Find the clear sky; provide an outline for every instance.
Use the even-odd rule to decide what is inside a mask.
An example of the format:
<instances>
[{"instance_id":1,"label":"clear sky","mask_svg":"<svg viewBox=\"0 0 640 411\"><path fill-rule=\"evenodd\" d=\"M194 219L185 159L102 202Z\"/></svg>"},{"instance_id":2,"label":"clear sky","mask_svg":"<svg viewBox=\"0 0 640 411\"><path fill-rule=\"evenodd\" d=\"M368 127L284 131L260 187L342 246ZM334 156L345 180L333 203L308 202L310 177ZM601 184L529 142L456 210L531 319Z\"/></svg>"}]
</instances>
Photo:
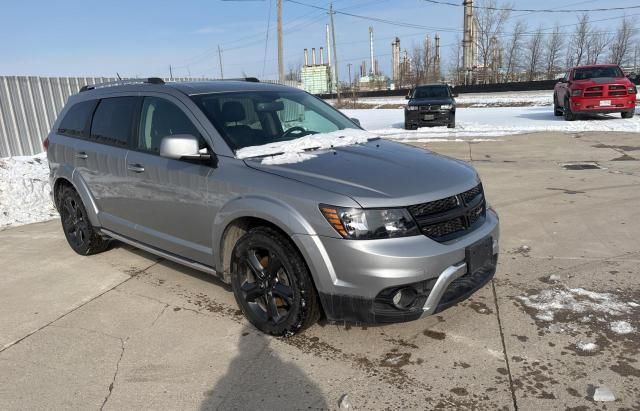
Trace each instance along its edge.
<instances>
[{"instance_id":1,"label":"clear sky","mask_svg":"<svg viewBox=\"0 0 640 411\"><path fill-rule=\"evenodd\" d=\"M0 75L114 76L117 71L122 76L168 76L170 63L175 76L196 76L219 77L217 45L222 46L225 77L245 75L267 78L277 78L276 17L275 0L185 0L181 1L113 0L108 1L76 0L3 1L0 18ZM442 39L442 56L445 61L451 56L451 48L462 29L462 9L444 5L436 5L420 0L334 0L334 8L340 11L421 26L421 28L397 26L339 14L335 16L336 34L341 79L346 77L348 63L352 63L355 71L362 60L368 59L368 26L374 26L375 51L383 71L389 73L391 49L390 44L395 36L400 37L403 48L409 49L426 35L440 32ZM302 63L304 48L325 46L325 25L329 19L324 11L284 1L284 22L285 68ZM514 7L568 9L640 5L640 0L514 0ZM512 16L526 19L531 30L539 25L550 29L557 20L568 33L576 20L576 14L517 13ZM592 20L617 17L626 14L621 11L591 13ZM598 23L603 30L614 31L619 20L609 20ZM329 1L297 0L304 3L326 8ZM625 12L636 21L640 15L640 9Z\"/></svg>"}]
</instances>

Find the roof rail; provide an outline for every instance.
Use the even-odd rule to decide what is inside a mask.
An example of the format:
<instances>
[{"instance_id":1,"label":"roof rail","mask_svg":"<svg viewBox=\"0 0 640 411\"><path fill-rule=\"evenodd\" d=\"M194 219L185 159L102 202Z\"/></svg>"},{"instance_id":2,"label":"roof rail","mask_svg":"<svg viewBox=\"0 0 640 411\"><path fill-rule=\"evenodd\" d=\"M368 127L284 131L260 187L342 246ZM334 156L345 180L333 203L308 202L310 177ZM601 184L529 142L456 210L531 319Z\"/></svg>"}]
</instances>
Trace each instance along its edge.
<instances>
[{"instance_id":1,"label":"roof rail","mask_svg":"<svg viewBox=\"0 0 640 411\"><path fill-rule=\"evenodd\" d=\"M256 82L256 83L260 82L258 78L254 77L243 77L239 78L231 78L225 79L223 80L234 81L241 81L252 82Z\"/></svg>"},{"instance_id":2,"label":"roof rail","mask_svg":"<svg viewBox=\"0 0 640 411\"><path fill-rule=\"evenodd\" d=\"M156 77L148 77L150 78L142 79L135 78L129 79L121 79L113 81L93 84L85 85L78 91L82 92L95 89L109 87L124 85L139 84L156 84L160 85L165 83L163 79Z\"/></svg>"}]
</instances>

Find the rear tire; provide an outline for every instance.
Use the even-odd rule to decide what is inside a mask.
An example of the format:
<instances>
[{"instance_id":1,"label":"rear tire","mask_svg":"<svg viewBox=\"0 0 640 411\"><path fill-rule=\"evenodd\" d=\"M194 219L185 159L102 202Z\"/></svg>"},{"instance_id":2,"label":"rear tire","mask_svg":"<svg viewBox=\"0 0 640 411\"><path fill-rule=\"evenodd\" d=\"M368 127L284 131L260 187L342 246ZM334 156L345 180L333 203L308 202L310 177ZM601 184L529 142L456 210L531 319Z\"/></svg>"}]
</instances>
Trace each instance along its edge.
<instances>
[{"instance_id":1,"label":"rear tire","mask_svg":"<svg viewBox=\"0 0 640 411\"><path fill-rule=\"evenodd\" d=\"M455 120L455 116L454 116L447 125L447 128L454 129L456 125Z\"/></svg>"},{"instance_id":2,"label":"rear tire","mask_svg":"<svg viewBox=\"0 0 640 411\"><path fill-rule=\"evenodd\" d=\"M635 111L636 110L629 110L631 111L627 111L621 112L621 117L624 119L629 119L634 117Z\"/></svg>"},{"instance_id":3,"label":"rear tire","mask_svg":"<svg viewBox=\"0 0 640 411\"><path fill-rule=\"evenodd\" d=\"M60 192L58 208L60 213L63 230L66 238L71 248L77 253L85 256L103 252L109 247L109 240L102 237L94 227L90 223L86 210L78 193L71 186L64 186Z\"/></svg>"},{"instance_id":4,"label":"rear tire","mask_svg":"<svg viewBox=\"0 0 640 411\"><path fill-rule=\"evenodd\" d=\"M404 129L407 130L415 130L419 127L411 125L405 122Z\"/></svg>"},{"instance_id":5,"label":"rear tire","mask_svg":"<svg viewBox=\"0 0 640 411\"><path fill-rule=\"evenodd\" d=\"M557 98L554 94L554 101L553 105L554 109L554 116L559 117L563 115L563 110L562 108L558 106L557 99Z\"/></svg>"},{"instance_id":6,"label":"rear tire","mask_svg":"<svg viewBox=\"0 0 640 411\"><path fill-rule=\"evenodd\" d=\"M576 119L576 115L571 111L570 104L568 100L565 100L563 109L564 119L567 121L573 121Z\"/></svg>"},{"instance_id":7,"label":"rear tire","mask_svg":"<svg viewBox=\"0 0 640 411\"><path fill-rule=\"evenodd\" d=\"M274 229L267 227L257 227L249 231L239 239L234 248L231 269L231 282L236 302L250 323L262 332L276 336L290 336L316 323L320 317L320 309L318 297L305 261L290 239Z\"/></svg>"}]
</instances>

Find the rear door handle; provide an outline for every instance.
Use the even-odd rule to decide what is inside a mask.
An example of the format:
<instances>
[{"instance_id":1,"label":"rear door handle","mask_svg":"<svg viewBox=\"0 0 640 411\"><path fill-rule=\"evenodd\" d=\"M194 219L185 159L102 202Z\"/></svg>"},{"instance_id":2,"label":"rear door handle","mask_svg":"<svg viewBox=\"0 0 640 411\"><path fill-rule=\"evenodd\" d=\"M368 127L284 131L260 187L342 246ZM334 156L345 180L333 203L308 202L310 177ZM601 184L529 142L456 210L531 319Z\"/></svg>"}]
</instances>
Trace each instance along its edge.
<instances>
[{"instance_id":1,"label":"rear door handle","mask_svg":"<svg viewBox=\"0 0 640 411\"><path fill-rule=\"evenodd\" d=\"M76 153L75 157L79 159L87 159L88 157L87 153L85 152L80 152Z\"/></svg>"},{"instance_id":2,"label":"rear door handle","mask_svg":"<svg viewBox=\"0 0 640 411\"><path fill-rule=\"evenodd\" d=\"M127 169L130 171L138 173L141 173L145 171L145 169L143 165L137 163L135 164L128 164Z\"/></svg>"}]
</instances>

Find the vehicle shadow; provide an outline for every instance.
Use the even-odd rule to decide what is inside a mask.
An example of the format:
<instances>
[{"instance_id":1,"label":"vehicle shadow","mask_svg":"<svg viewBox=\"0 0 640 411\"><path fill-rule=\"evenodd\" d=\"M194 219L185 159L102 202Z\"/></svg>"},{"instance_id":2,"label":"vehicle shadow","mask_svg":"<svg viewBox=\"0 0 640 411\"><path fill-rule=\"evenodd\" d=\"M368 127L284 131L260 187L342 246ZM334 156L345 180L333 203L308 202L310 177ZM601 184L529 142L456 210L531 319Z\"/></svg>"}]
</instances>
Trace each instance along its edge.
<instances>
[{"instance_id":1,"label":"vehicle shadow","mask_svg":"<svg viewBox=\"0 0 640 411\"><path fill-rule=\"evenodd\" d=\"M200 410L276 409L280 410L295 409L327 409L328 405L320 388L299 367L292 363L281 359L275 350L271 348L271 344L274 339L249 326L245 326L239 338L238 353L229 365L227 373L207 392L207 396L200 406Z\"/></svg>"},{"instance_id":2,"label":"vehicle shadow","mask_svg":"<svg viewBox=\"0 0 640 411\"><path fill-rule=\"evenodd\" d=\"M530 111L517 115L518 118L522 118L530 120L543 121L552 121L565 122L564 118L561 116L554 116L553 110L551 109L548 111ZM580 115L576 120L608 120L618 118L608 114L595 114L591 115Z\"/></svg>"}]
</instances>

